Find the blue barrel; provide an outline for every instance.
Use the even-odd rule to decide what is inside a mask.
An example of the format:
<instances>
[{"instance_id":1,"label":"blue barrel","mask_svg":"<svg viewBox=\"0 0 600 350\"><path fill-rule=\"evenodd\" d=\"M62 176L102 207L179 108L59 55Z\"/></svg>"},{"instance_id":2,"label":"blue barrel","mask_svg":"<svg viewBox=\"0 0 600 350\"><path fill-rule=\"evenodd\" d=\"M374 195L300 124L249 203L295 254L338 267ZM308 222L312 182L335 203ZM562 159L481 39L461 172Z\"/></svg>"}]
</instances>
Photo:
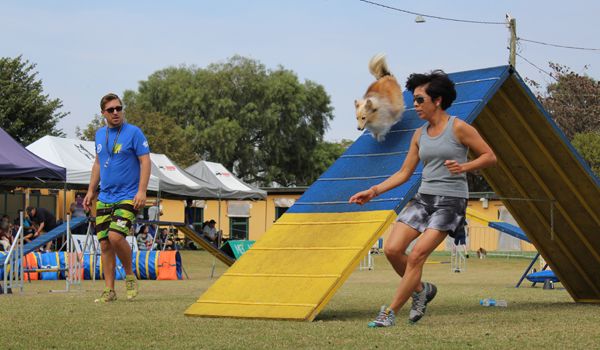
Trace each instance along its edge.
<instances>
[{"instance_id":1,"label":"blue barrel","mask_svg":"<svg viewBox=\"0 0 600 350\"><path fill-rule=\"evenodd\" d=\"M95 255L87 253L84 256L83 263L84 279L92 279L93 273L96 279L104 279L104 273L100 254ZM121 280L125 279L125 271L123 266L117 256L116 260L115 277L116 280Z\"/></svg>"},{"instance_id":2,"label":"blue barrel","mask_svg":"<svg viewBox=\"0 0 600 350\"><path fill-rule=\"evenodd\" d=\"M156 251L143 251L133 252L132 257L133 273L136 275L137 279L151 279L156 280L158 275L158 267L159 257L160 251Z\"/></svg>"},{"instance_id":3,"label":"blue barrel","mask_svg":"<svg viewBox=\"0 0 600 350\"><path fill-rule=\"evenodd\" d=\"M62 266L59 252L40 253L41 258L38 262L38 268L43 269L65 269L64 260L64 255L63 253ZM61 271L53 271L51 272L40 272L40 280L57 280L61 278Z\"/></svg>"},{"instance_id":4,"label":"blue barrel","mask_svg":"<svg viewBox=\"0 0 600 350\"><path fill-rule=\"evenodd\" d=\"M6 252L2 251L0 251L0 260L4 261L5 257L7 254ZM1 265L0 267L0 280L3 280L4 276L4 269Z\"/></svg>"},{"instance_id":5,"label":"blue barrel","mask_svg":"<svg viewBox=\"0 0 600 350\"><path fill-rule=\"evenodd\" d=\"M100 272L99 267L101 266L97 262L98 258L99 260L101 256L88 253L85 253L83 259L83 270L84 274L83 278L86 280L96 279L100 279Z\"/></svg>"}]
</instances>

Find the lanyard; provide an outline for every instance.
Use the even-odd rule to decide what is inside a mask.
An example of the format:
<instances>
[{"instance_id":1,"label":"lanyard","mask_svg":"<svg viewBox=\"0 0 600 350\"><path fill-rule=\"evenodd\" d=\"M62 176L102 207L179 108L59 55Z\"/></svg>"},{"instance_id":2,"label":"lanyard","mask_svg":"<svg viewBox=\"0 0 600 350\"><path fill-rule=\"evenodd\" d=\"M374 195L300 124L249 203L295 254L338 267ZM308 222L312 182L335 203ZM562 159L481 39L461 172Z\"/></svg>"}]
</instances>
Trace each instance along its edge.
<instances>
[{"instance_id":1,"label":"lanyard","mask_svg":"<svg viewBox=\"0 0 600 350\"><path fill-rule=\"evenodd\" d=\"M113 143L113 147L109 153L108 158L104 165L105 168L108 168L109 163L115 151L116 145L117 145L117 141L121 131L124 124L123 122L119 128L119 129ZM108 142L109 136L108 125L106 128L106 148L108 152Z\"/></svg>"}]
</instances>

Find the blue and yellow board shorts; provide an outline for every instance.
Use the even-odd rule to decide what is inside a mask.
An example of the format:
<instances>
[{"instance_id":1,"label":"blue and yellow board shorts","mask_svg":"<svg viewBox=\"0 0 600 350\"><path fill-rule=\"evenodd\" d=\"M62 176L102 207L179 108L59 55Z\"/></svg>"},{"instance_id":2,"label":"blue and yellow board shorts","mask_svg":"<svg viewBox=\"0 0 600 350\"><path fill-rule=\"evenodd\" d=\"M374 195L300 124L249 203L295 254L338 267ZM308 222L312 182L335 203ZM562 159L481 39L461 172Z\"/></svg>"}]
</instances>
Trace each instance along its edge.
<instances>
[{"instance_id":1,"label":"blue and yellow board shorts","mask_svg":"<svg viewBox=\"0 0 600 350\"><path fill-rule=\"evenodd\" d=\"M105 203L101 201L97 201L96 208L96 227L97 237L99 241L108 238L108 232L111 231L120 233L124 236L128 235L135 220L137 210L134 209L133 200L123 200L115 203Z\"/></svg>"}]
</instances>

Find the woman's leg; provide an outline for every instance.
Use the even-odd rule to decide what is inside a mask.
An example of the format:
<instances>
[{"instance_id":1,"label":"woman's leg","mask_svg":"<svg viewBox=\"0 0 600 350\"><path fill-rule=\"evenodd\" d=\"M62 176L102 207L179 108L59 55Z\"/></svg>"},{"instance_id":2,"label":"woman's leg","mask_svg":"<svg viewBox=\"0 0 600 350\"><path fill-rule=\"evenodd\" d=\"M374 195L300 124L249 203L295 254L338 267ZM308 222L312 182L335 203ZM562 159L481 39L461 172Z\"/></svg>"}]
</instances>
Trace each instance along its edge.
<instances>
[{"instance_id":1,"label":"woman's leg","mask_svg":"<svg viewBox=\"0 0 600 350\"><path fill-rule=\"evenodd\" d=\"M390 234L386 240L384 246L384 252L388 260L400 277L404 276L408 257L406 254L406 250L412 241L418 237L420 233L416 230L402 222L396 222L394 225Z\"/></svg>"},{"instance_id":2,"label":"woman's leg","mask_svg":"<svg viewBox=\"0 0 600 350\"><path fill-rule=\"evenodd\" d=\"M406 268L403 277L393 298L390 307L396 314L420 285L423 266L428 257L437 246L444 241L447 235L446 232L431 229L427 229L421 236L410 253L407 258Z\"/></svg>"}]
</instances>

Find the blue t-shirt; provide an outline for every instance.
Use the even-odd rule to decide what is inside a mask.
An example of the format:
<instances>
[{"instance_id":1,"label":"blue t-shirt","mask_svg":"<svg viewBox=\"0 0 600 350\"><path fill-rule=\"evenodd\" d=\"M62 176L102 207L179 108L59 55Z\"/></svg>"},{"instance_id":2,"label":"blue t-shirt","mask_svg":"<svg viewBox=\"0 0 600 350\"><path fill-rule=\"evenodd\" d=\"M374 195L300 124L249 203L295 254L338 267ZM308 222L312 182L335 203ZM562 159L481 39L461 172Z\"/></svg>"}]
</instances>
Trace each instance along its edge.
<instances>
[{"instance_id":1,"label":"blue t-shirt","mask_svg":"<svg viewBox=\"0 0 600 350\"><path fill-rule=\"evenodd\" d=\"M114 203L123 200L132 200L135 196L138 190L140 177L140 165L138 157L147 154L150 152L148 143L142 131L138 127L124 122L119 133L119 127L112 128L102 127L96 132L95 141L96 151L100 167L100 191L98 199L105 203ZM114 145L114 154L110 155Z\"/></svg>"}]
</instances>

